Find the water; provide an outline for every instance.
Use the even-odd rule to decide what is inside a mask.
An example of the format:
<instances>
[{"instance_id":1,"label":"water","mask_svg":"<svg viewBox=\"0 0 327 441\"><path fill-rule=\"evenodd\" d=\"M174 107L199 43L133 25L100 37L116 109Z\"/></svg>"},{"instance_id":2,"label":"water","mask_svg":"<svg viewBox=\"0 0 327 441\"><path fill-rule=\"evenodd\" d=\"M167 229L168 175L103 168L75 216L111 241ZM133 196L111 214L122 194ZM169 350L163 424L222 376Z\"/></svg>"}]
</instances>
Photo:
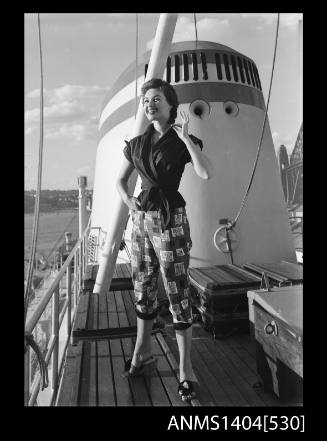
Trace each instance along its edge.
<instances>
[{"instance_id":1,"label":"water","mask_svg":"<svg viewBox=\"0 0 327 441\"><path fill-rule=\"evenodd\" d=\"M39 220L39 224L37 242L37 252L42 254L47 258L52 251L54 247L57 248L62 244L65 239L64 233L68 231L72 233L72 240L76 240L78 237L78 210L62 210L49 213L40 213ZM24 214L24 252L25 260L28 260L30 251L33 227L33 222L34 214ZM59 243L56 245L59 240Z\"/></svg>"}]
</instances>

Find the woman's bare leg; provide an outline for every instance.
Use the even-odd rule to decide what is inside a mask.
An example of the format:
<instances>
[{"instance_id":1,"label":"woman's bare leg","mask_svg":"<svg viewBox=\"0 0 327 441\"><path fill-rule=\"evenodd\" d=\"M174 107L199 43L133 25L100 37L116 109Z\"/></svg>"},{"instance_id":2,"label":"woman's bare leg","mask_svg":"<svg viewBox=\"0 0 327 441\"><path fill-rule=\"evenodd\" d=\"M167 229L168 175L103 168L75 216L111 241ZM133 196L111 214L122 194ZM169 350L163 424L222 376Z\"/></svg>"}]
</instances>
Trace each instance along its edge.
<instances>
[{"instance_id":1,"label":"woman's bare leg","mask_svg":"<svg viewBox=\"0 0 327 441\"><path fill-rule=\"evenodd\" d=\"M144 320L137 317L137 337L132 360L132 364L137 367L141 364L142 361L150 357L151 353L151 333L154 319L148 320Z\"/></svg>"},{"instance_id":2,"label":"woman's bare leg","mask_svg":"<svg viewBox=\"0 0 327 441\"><path fill-rule=\"evenodd\" d=\"M191 357L192 332L192 325L190 327L184 330L176 330L176 337L179 351L180 359L179 367L180 373L180 382L187 380L192 381L196 381L196 378L192 368Z\"/></svg>"}]
</instances>

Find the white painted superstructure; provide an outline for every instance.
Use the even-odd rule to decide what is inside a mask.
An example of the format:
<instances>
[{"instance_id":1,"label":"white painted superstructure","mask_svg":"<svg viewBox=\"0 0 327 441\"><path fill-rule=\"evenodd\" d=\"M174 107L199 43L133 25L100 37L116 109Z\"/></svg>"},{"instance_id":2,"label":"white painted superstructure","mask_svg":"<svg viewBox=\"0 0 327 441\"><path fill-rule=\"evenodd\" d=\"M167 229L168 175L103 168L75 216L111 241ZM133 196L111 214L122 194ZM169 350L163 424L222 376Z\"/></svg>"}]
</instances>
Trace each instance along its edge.
<instances>
[{"instance_id":1,"label":"white painted superstructure","mask_svg":"<svg viewBox=\"0 0 327 441\"><path fill-rule=\"evenodd\" d=\"M189 131L203 141L204 151L215 167L214 176L208 181L198 178L190 164L186 166L179 190L186 201L186 208L190 222L193 245L191 252L191 266L205 266L223 264L230 261L229 255L218 251L214 245L213 238L221 219L234 219L239 209L251 175L259 143L265 111L265 105L258 72L252 60L228 47L216 43L196 42L174 43L170 55L171 68L167 65L163 78L175 86L180 102L180 109L190 113ZM246 262L268 262L282 259L296 262L296 257L269 123L267 119L257 168L246 204L234 229L238 239L237 248L233 251L234 263L240 265ZM112 225L113 214L120 200L115 184L123 157L124 139L130 139L134 122L135 106L135 67L132 63L116 82L105 101L99 124L100 140L97 152L91 230L91 234L98 234L100 247ZM138 80L138 94L143 83L142 74L149 59L149 52L140 57L137 74ZM200 119L192 110L193 101L199 101L202 110L207 107L210 111ZM125 262L129 259L123 250L119 253L118 262ZM130 222L125 233L125 242L130 245ZM139 179L134 194L138 195L140 191ZM229 102L232 110L228 114L225 107ZM175 66L177 56L180 64L179 69Z\"/></svg>"}]
</instances>

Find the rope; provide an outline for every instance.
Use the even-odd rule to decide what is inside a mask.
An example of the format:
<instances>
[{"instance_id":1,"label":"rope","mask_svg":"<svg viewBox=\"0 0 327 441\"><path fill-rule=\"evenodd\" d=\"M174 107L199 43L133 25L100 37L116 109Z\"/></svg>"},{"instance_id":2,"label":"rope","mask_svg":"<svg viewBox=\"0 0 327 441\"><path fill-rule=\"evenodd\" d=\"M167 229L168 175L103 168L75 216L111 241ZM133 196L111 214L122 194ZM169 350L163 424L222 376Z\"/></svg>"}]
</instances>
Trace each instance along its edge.
<instances>
[{"instance_id":1,"label":"rope","mask_svg":"<svg viewBox=\"0 0 327 441\"><path fill-rule=\"evenodd\" d=\"M128 248L126 243L125 240L125 235L128 222L129 218L129 214L127 218L126 224L125 231L124 229L122 240L119 248L120 250L121 251L125 249L125 251L128 257L129 261L131 261L131 255Z\"/></svg>"},{"instance_id":2,"label":"rope","mask_svg":"<svg viewBox=\"0 0 327 441\"><path fill-rule=\"evenodd\" d=\"M196 15L194 12L193 16L194 14L194 21L195 29L196 45L196 50L198 46L198 40L197 25Z\"/></svg>"},{"instance_id":3,"label":"rope","mask_svg":"<svg viewBox=\"0 0 327 441\"><path fill-rule=\"evenodd\" d=\"M247 189L244 196L239 210L234 220L228 224L228 230L234 227L245 205L254 176L257 165L260 152L263 138L264 131L266 123L270 99L272 83L275 64L277 44L278 37L279 23L280 14L278 12L276 31L275 43L273 59L272 70L271 74L269 90L267 104L265 113L264 120L262 127L260 140L252 172Z\"/></svg>"},{"instance_id":4,"label":"rope","mask_svg":"<svg viewBox=\"0 0 327 441\"><path fill-rule=\"evenodd\" d=\"M25 326L31 287L33 270L33 264L35 257L39 219L40 191L41 187L42 169L43 143L43 79L42 56L40 20L39 14L37 13L38 21L38 33L39 39L40 61L40 134L39 151L38 174L38 181L34 211L32 242L29 264L27 280L24 298L24 328ZM36 354L38 360L42 382L42 390L48 386L48 375L47 366L42 353L32 334L25 334L25 353L29 344Z\"/></svg>"},{"instance_id":5,"label":"rope","mask_svg":"<svg viewBox=\"0 0 327 441\"><path fill-rule=\"evenodd\" d=\"M226 236L228 247L229 252L231 261L231 264L234 265L233 254L232 250L231 243L229 235L229 231L227 227L226 232Z\"/></svg>"},{"instance_id":6,"label":"rope","mask_svg":"<svg viewBox=\"0 0 327 441\"><path fill-rule=\"evenodd\" d=\"M137 80L138 72L138 15L136 12L136 49L135 74L135 116L134 116L136 120L137 108L137 92L138 84Z\"/></svg>"},{"instance_id":7,"label":"rope","mask_svg":"<svg viewBox=\"0 0 327 441\"><path fill-rule=\"evenodd\" d=\"M49 385L48 374L47 365L44 358L42 353L37 343L35 342L33 334L25 334L25 353L27 349L28 344L33 349L37 357L38 362L40 370L41 379L42 381L41 390L43 391Z\"/></svg>"},{"instance_id":8,"label":"rope","mask_svg":"<svg viewBox=\"0 0 327 441\"><path fill-rule=\"evenodd\" d=\"M41 38L40 21L40 17L37 13L38 21L39 49L40 53L40 132L39 151L38 174L38 181L37 188L35 205L34 210L33 229L32 236L32 243L29 262L27 281L25 290L24 299L24 327L25 325L27 312L31 287L33 270L33 264L35 257L37 238L39 222L39 216L40 194L42 174L42 167L43 145L43 79L42 56Z\"/></svg>"}]
</instances>

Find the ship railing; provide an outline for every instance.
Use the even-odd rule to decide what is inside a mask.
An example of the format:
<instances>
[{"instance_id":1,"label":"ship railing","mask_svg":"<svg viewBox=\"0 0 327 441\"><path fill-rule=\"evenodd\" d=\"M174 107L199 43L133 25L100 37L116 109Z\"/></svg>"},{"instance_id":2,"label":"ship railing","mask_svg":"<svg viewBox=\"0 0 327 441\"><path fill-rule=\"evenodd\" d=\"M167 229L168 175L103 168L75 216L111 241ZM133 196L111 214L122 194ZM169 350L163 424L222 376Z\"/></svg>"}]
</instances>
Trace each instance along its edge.
<instances>
[{"instance_id":1,"label":"ship railing","mask_svg":"<svg viewBox=\"0 0 327 441\"><path fill-rule=\"evenodd\" d=\"M48 369L52 373L49 376L49 386L42 391L40 391L42 380L39 368L33 376L32 365L33 358L31 354L35 354L29 345L26 349L24 364L24 398L26 406L31 406L38 405L37 400L40 393L44 396L43 400L48 403L44 405L54 405L57 395L63 368L66 353L77 308L79 297L83 288L83 278L87 268L88 260L88 237L90 229L90 222L85 229L81 237L76 243L60 269L53 282L43 295L35 310L27 317L25 329L25 333L35 335L38 325L42 318L46 316L46 309L51 308L51 321L51 331L49 340L46 349L42 352ZM36 343L39 339L35 338Z\"/></svg>"}]
</instances>

